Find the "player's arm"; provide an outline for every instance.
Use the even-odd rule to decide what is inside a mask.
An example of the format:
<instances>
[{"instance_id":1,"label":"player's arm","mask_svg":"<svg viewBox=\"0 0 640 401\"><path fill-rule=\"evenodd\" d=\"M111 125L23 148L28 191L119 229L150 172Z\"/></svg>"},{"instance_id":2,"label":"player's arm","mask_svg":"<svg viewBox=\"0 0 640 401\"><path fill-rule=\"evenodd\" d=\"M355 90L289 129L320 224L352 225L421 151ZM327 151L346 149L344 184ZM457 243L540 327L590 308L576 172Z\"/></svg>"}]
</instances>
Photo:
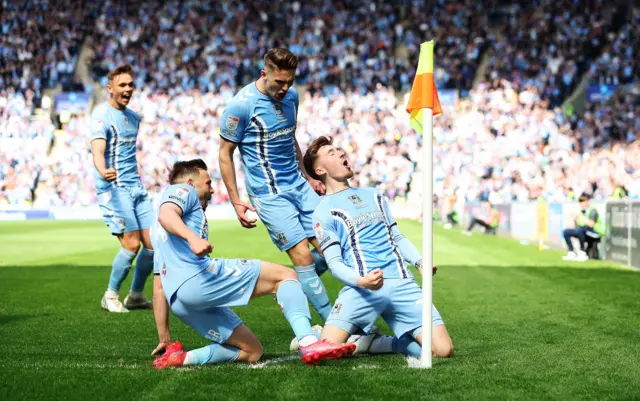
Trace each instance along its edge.
<instances>
[{"instance_id":1,"label":"player's arm","mask_svg":"<svg viewBox=\"0 0 640 401\"><path fill-rule=\"evenodd\" d=\"M377 290L381 288L383 284L383 279L381 269L376 269L368 273L365 277L361 277L351 268L346 265L342 258L342 249L336 233L331 224L324 223L314 214L314 226L321 225L323 235L318 240L324 257L333 276L346 285L353 287L373 290Z\"/></svg>"},{"instance_id":2,"label":"player's arm","mask_svg":"<svg viewBox=\"0 0 640 401\"><path fill-rule=\"evenodd\" d=\"M221 118L220 137L219 162L220 172L225 186L231 202L235 210L241 225L246 228L254 228L256 220L246 217L246 210L256 211L250 204L240 200L237 184L236 170L233 156L238 144L243 140L244 133L248 125L248 120L247 111L244 105L237 102L232 102L225 109Z\"/></svg>"},{"instance_id":3,"label":"player's arm","mask_svg":"<svg viewBox=\"0 0 640 401\"><path fill-rule=\"evenodd\" d=\"M168 233L178 237L188 242L191 249L194 254L200 257L204 257L212 252L213 248L207 240L200 238L197 234L187 227L182 219L183 211L182 207L173 202L166 202L161 205L158 218L159 223L165 230ZM190 197L195 195L190 193Z\"/></svg>"},{"instance_id":4,"label":"player's arm","mask_svg":"<svg viewBox=\"0 0 640 401\"><path fill-rule=\"evenodd\" d=\"M169 325L169 306L164 293L161 281L160 275L156 272L154 275L153 290L153 310L159 341L158 346L153 350L152 355L155 355L165 350L171 340Z\"/></svg>"},{"instance_id":5,"label":"player's arm","mask_svg":"<svg viewBox=\"0 0 640 401\"><path fill-rule=\"evenodd\" d=\"M91 131L91 148L93 161L94 165L101 176L107 181L112 181L116 179L117 173L114 168L106 169L106 163L105 154L107 143L107 129L103 121L103 117L100 111L96 110L91 117L90 129Z\"/></svg>"},{"instance_id":6,"label":"player's arm","mask_svg":"<svg viewBox=\"0 0 640 401\"><path fill-rule=\"evenodd\" d=\"M299 167L305 177L314 190L318 193L322 195L326 192L325 188L321 181L313 179L308 173L304 167L302 151L296 138L294 138L297 158Z\"/></svg>"},{"instance_id":7,"label":"player's arm","mask_svg":"<svg viewBox=\"0 0 640 401\"><path fill-rule=\"evenodd\" d=\"M94 138L91 142L91 148L93 161L94 165L99 173L105 180L110 182L115 180L117 176L117 171L113 168L108 168L107 170L105 156L104 156L106 148L106 139L100 138Z\"/></svg>"}]
</instances>

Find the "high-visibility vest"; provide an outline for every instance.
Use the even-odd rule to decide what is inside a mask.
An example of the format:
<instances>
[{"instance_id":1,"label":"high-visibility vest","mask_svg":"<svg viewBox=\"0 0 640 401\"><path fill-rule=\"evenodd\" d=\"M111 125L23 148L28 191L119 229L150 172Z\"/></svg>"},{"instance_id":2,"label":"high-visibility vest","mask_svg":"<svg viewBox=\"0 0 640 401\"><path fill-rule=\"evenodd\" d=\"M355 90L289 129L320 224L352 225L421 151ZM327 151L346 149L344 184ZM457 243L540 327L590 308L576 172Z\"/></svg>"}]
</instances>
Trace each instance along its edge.
<instances>
[{"instance_id":1,"label":"high-visibility vest","mask_svg":"<svg viewBox=\"0 0 640 401\"><path fill-rule=\"evenodd\" d=\"M599 213L598 212L597 218L594 225L593 230L601 236L604 236L606 232L604 224L601 217ZM584 212L582 214L583 219L579 222L579 226L585 226L584 220L590 220L590 215L593 210L595 210L595 206L589 206L589 208Z\"/></svg>"}]
</instances>

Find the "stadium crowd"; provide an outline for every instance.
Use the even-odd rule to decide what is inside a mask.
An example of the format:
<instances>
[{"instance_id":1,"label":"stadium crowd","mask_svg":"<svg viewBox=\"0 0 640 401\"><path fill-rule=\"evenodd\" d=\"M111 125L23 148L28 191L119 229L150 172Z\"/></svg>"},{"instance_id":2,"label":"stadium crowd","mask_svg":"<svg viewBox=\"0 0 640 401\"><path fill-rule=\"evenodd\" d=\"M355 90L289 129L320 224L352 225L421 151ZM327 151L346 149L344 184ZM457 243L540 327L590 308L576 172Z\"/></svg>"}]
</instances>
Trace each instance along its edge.
<instances>
[{"instance_id":1,"label":"stadium crowd","mask_svg":"<svg viewBox=\"0 0 640 401\"><path fill-rule=\"evenodd\" d=\"M620 29L618 2L594 1L565 3L540 0L529 5L502 8L505 17L501 29L488 32L488 11L469 0L452 3L439 2L427 13L421 1L403 1L392 4L319 0L272 4L263 0L248 4L206 1L171 1L159 3L140 0L126 3L107 1L96 9L86 5L73 11L55 12L49 7L12 6L2 17L3 34L23 25L29 35L3 36L0 51L10 61L2 63L0 103L0 203L19 204L35 201L36 206L94 204L92 165L88 142L88 116L74 116L56 132L49 118L35 118L33 112L41 87L53 85L73 72L83 34L91 40L93 78L104 86L106 71L125 61L136 65L138 90L130 106L144 117L140 128L139 161L144 184L154 194L164 185L167 167L178 158L204 156L211 167L216 191L214 204L228 201L217 167L218 131L223 107L238 88L256 78L262 66L259 55L272 46L285 45L301 56L297 79L301 95L297 137L303 148L317 135L332 135L348 152L360 174L356 185L379 186L391 199L418 192L420 185L411 185L420 173L420 137L410 128L404 107L417 63L418 45L424 37L433 37L437 44L436 78L438 87L469 91L469 95L435 120L435 192L441 196L455 191L466 200L488 199L496 203L537 199L567 200L584 191L606 198L616 186L624 186L631 196L640 196L640 147L633 142L640 133L640 97L634 92L617 94L610 103L590 103L585 111L568 116L557 107L572 93L585 71L600 80L630 82L638 70L637 31L638 7L627 13ZM54 51L39 63L31 63L23 55L39 39L43 34ZM480 60L486 49L489 57L485 75L476 78ZM68 24L80 15L96 23ZM47 32L43 24L51 22L58 28ZM34 64L49 69L34 73Z\"/></svg>"}]
</instances>

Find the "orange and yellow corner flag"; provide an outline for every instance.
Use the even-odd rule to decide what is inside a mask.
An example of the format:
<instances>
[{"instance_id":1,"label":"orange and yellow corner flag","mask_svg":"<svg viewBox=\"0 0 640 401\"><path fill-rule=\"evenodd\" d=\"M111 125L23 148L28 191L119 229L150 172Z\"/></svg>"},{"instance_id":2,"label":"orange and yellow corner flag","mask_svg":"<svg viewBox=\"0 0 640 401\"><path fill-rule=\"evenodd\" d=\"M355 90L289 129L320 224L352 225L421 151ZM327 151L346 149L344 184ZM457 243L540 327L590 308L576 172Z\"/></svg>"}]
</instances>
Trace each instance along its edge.
<instances>
[{"instance_id":1,"label":"orange and yellow corner flag","mask_svg":"<svg viewBox=\"0 0 640 401\"><path fill-rule=\"evenodd\" d=\"M434 40L420 44L420 50L418 66L411 91L409 100L406 111L410 114L410 124L417 131L422 134L423 132L423 108L429 108L433 110L433 117L442 113L441 105L439 100L434 78Z\"/></svg>"}]
</instances>

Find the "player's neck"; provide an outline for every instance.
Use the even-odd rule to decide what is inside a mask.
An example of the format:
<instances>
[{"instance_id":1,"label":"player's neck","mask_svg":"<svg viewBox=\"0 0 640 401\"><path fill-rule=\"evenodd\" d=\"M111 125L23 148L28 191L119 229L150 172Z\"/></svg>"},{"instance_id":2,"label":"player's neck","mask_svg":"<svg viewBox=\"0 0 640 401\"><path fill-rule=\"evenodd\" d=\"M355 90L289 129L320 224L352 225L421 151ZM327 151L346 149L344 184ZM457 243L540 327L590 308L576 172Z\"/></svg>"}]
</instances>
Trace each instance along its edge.
<instances>
[{"instance_id":1,"label":"player's neck","mask_svg":"<svg viewBox=\"0 0 640 401\"><path fill-rule=\"evenodd\" d=\"M126 110L126 106L122 106L117 103L112 97L109 97L108 100L109 105L117 110L122 111Z\"/></svg>"},{"instance_id":2,"label":"player's neck","mask_svg":"<svg viewBox=\"0 0 640 401\"><path fill-rule=\"evenodd\" d=\"M342 191L346 189L350 188L349 182L347 181L339 181L333 180L329 177L324 184L326 189L326 193L327 195L331 195Z\"/></svg>"},{"instance_id":3,"label":"player's neck","mask_svg":"<svg viewBox=\"0 0 640 401\"><path fill-rule=\"evenodd\" d=\"M266 92L265 85L265 81L261 76L255 83L256 89L262 94L271 98Z\"/></svg>"}]
</instances>

